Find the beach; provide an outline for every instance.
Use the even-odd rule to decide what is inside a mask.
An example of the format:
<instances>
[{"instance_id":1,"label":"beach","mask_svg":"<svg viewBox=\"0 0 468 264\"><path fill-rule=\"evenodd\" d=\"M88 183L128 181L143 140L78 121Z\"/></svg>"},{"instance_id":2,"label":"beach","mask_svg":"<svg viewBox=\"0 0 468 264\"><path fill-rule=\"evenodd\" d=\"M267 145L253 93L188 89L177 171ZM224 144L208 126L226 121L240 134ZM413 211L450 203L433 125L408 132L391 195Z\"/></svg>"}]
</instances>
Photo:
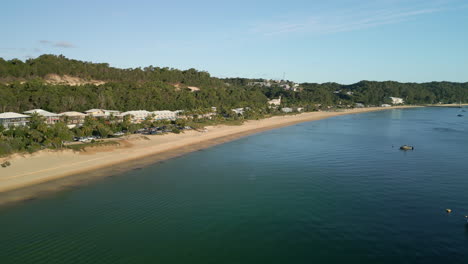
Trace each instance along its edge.
<instances>
[{"instance_id":1,"label":"beach","mask_svg":"<svg viewBox=\"0 0 468 264\"><path fill-rule=\"evenodd\" d=\"M161 161L256 133L276 128L293 125L298 123L323 119L336 116L376 111L415 107L416 106L397 106L393 107L387 107L359 108L333 112L311 112L294 115L277 116L265 119L248 121L238 126L229 126L223 125L208 127L206 132L190 130L180 134L150 135L151 136L134 135L119 139L120 146L107 146L86 148L86 151L76 152L69 150L58 151L46 150L31 154L18 154L0 159L0 163L9 160L12 166L0 169L0 204L12 200L21 200L33 193L40 192L50 189L46 187L33 190L29 187L40 186L52 182L61 180L62 182L52 188L61 188L62 186L75 185L80 182L92 180L93 178L131 169ZM8 193L16 194L6 199Z\"/></svg>"}]
</instances>

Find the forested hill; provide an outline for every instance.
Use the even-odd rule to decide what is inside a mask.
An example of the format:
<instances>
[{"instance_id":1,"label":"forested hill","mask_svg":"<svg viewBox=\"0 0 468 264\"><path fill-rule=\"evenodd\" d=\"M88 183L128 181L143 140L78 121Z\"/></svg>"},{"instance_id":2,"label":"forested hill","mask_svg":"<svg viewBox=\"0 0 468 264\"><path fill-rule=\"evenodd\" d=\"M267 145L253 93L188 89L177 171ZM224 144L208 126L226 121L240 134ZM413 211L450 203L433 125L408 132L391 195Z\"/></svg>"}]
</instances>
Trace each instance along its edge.
<instances>
[{"instance_id":1,"label":"forested hill","mask_svg":"<svg viewBox=\"0 0 468 264\"><path fill-rule=\"evenodd\" d=\"M95 63L69 59L61 55L43 55L33 59L29 59L24 62L20 60L16 59L8 61L0 58L0 80L6 81L23 80L29 80L37 78L44 78L49 74L65 75L89 79L100 80L109 82L138 82L159 81L169 83L178 83L196 86L212 86L223 85L222 81L216 78L212 78L209 73L192 69L182 71L177 69L156 67L150 66L144 68L122 69L110 67L108 63Z\"/></svg>"},{"instance_id":2,"label":"forested hill","mask_svg":"<svg viewBox=\"0 0 468 264\"><path fill-rule=\"evenodd\" d=\"M111 67L106 63L97 63L85 62L54 55L43 55L37 58L23 61L17 59L9 60L0 59L0 112L12 111L17 112L38 108L56 112L73 110L82 111L93 108L116 109L121 111L143 109L150 110L206 110L213 106L225 109L237 107L267 108L267 100L282 95L282 106L304 106L310 109L320 106L345 106L360 103L367 105L378 105L389 102L390 96L403 98L408 104L423 104L468 102L468 83L439 82L421 83L410 83L362 81L351 85L343 85L335 83L326 83L322 84L306 83L300 84L298 91L286 90L280 85L291 82L274 83L269 87L249 84L253 81L265 81L240 78L223 79L211 77L209 73L193 69L182 70L149 66L144 68L122 69ZM50 75L60 78L65 77L80 81L80 85L50 81Z\"/></svg>"}]
</instances>

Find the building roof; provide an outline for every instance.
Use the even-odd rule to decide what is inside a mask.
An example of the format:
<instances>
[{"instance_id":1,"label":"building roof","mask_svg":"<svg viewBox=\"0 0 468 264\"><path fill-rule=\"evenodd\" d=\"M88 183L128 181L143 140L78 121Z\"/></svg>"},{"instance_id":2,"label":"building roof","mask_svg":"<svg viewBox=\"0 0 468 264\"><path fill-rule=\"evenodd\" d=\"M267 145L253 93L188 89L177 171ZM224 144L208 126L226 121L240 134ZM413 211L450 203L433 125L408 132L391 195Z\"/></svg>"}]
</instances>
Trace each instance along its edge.
<instances>
[{"instance_id":1,"label":"building roof","mask_svg":"<svg viewBox=\"0 0 468 264\"><path fill-rule=\"evenodd\" d=\"M37 113L39 115L46 117L56 117L61 115L54 113L50 112L40 109L34 109L32 110L31 110L23 112L25 114L32 114Z\"/></svg>"},{"instance_id":2,"label":"building roof","mask_svg":"<svg viewBox=\"0 0 468 264\"><path fill-rule=\"evenodd\" d=\"M170 114L168 113L172 114L175 114L179 112L175 111L165 110L160 110L158 111L154 111L151 113L159 114L164 114L162 113Z\"/></svg>"},{"instance_id":3,"label":"building roof","mask_svg":"<svg viewBox=\"0 0 468 264\"><path fill-rule=\"evenodd\" d=\"M17 113L11 112L6 112L4 113L0 113L0 119L4 119L19 118L29 118L30 116Z\"/></svg>"},{"instance_id":4,"label":"building roof","mask_svg":"<svg viewBox=\"0 0 468 264\"><path fill-rule=\"evenodd\" d=\"M151 112L144 110L135 110L133 111L129 111L121 113L120 116L133 115L142 115L146 114L147 115L151 114Z\"/></svg>"},{"instance_id":5,"label":"building roof","mask_svg":"<svg viewBox=\"0 0 468 264\"><path fill-rule=\"evenodd\" d=\"M100 112L101 112L106 110L100 109L91 109L86 111L85 112L85 113Z\"/></svg>"},{"instance_id":6,"label":"building roof","mask_svg":"<svg viewBox=\"0 0 468 264\"><path fill-rule=\"evenodd\" d=\"M64 112L59 114L59 115L73 117L81 116L85 116L87 115L79 112L69 111L71 112Z\"/></svg>"}]
</instances>

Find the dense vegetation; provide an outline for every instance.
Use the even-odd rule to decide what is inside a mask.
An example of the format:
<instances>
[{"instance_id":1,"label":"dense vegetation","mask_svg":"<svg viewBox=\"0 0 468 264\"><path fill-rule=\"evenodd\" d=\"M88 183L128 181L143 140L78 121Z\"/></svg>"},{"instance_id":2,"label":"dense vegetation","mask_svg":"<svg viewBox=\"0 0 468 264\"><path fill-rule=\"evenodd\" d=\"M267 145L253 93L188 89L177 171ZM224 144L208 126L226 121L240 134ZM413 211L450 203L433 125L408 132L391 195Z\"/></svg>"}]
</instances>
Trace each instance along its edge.
<instances>
[{"instance_id":1,"label":"dense vegetation","mask_svg":"<svg viewBox=\"0 0 468 264\"><path fill-rule=\"evenodd\" d=\"M94 63L68 59L63 56L43 55L35 59L30 59L24 62L18 59L8 60L0 59L0 112L21 112L32 109L39 108L54 112L73 111L84 111L91 108L98 108L122 111L144 109L149 111L160 110L184 110L188 113L201 116L210 111L212 106L216 106L218 110L217 120L208 122L236 122L240 119L255 119L280 112L276 109L268 107L266 100L282 96L282 106L300 106L310 110L329 106L344 107L352 107L356 102L374 106L390 102L390 96L403 98L407 104L423 104L468 102L468 83L439 82L423 83L410 83L362 81L351 85L343 85L335 83L302 83L298 91L286 90L279 85L292 82L275 83L269 87L258 85L251 86L250 82L262 82L262 79L229 78L225 79L211 77L209 73L193 69L182 70L149 66L144 68L126 69L114 68L105 63ZM30 127L20 127L6 130L0 126L0 155L21 151L33 151L43 148L63 148L62 142L77 136L95 135L106 137L115 132L124 131L132 132L143 127L154 127L160 125L149 121L136 125L126 121L120 123L109 120L95 120L88 117L83 127L69 130L63 122L49 127L36 116L31 119ZM105 83L100 85L86 84L75 86L48 83L47 78L49 74L77 77L83 80L97 80ZM232 113L230 108L247 107L244 116L240 117ZM193 126L208 121L202 118L191 121ZM198 91L189 90L190 86L199 87ZM182 124L173 124L176 129Z\"/></svg>"},{"instance_id":2,"label":"dense vegetation","mask_svg":"<svg viewBox=\"0 0 468 264\"><path fill-rule=\"evenodd\" d=\"M250 87L249 82L258 80L239 78L220 79L211 76L206 72L198 71L194 69L182 70L149 66L144 68L126 69L114 68L105 63L92 63L68 59L62 56L43 55L35 59L30 59L24 62L18 59L8 60L0 59L0 112L11 111L20 112L36 108L40 108L55 112L61 112L71 110L82 111L92 108L100 108L120 110L130 110L145 109L150 111L166 109L170 110L185 109L183 110L207 109L212 106L229 108L250 106L254 108L265 106L267 100L281 95L285 106L306 106L319 104L323 106L336 105L352 105L358 102L367 105L378 105L388 102L390 96L405 98L406 103L413 104L468 102L468 83L436 82L417 84L418 83L379 82L363 81L350 85L343 85L335 83L326 83L322 84L308 83L301 84L301 89L297 92L285 90L277 85L270 87ZM43 79L49 74L68 75L81 78L105 81L106 83L98 86L90 84L76 86L47 84ZM190 86L201 87L200 91L193 92L186 88Z\"/></svg>"},{"instance_id":3,"label":"dense vegetation","mask_svg":"<svg viewBox=\"0 0 468 264\"><path fill-rule=\"evenodd\" d=\"M30 119L29 126L12 127L7 130L0 124L0 157L18 152L34 152L45 148L54 149L62 149L67 148L75 150L80 150L90 144L77 145L69 144L64 144L64 142L70 143L74 138L95 137L102 139L115 137L118 133L123 133L132 134L138 131L142 133L147 133L150 131L161 133L165 132L180 133L184 128L189 127L195 129L200 129L207 125L215 125L221 123L229 125L235 125L240 124L247 119L257 119L268 114L274 114L275 109L268 109L268 112L264 111L246 111L243 116L236 115L232 113L224 115L217 115L210 119L206 117L197 117L197 112L190 112L195 118L182 119L178 119L174 121L164 120L154 120L150 117L140 123L136 124L130 121L130 117L128 115L119 123L116 118L112 116L106 119L87 116L82 126L69 129L66 123L60 122L53 125L46 125L43 117L33 113ZM101 144L105 144L109 141L97 141Z\"/></svg>"}]
</instances>

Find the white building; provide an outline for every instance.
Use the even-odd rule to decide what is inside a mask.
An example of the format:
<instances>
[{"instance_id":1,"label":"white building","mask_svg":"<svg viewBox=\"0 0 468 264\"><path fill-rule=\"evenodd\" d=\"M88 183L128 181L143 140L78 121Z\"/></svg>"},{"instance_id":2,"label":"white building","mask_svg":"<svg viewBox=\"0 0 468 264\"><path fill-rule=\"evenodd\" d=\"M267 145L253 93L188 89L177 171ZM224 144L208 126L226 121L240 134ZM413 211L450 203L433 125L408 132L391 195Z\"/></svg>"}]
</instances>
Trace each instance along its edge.
<instances>
[{"instance_id":1,"label":"white building","mask_svg":"<svg viewBox=\"0 0 468 264\"><path fill-rule=\"evenodd\" d=\"M155 120L176 120L177 118L178 112L176 111L162 110L160 111L156 111L152 112L154 115Z\"/></svg>"},{"instance_id":2,"label":"white building","mask_svg":"<svg viewBox=\"0 0 468 264\"><path fill-rule=\"evenodd\" d=\"M116 116L120 114L122 112L115 110L102 110L104 111L104 115L109 116Z\"/></svg>"},{"instance_id":3,"label":"white building","mask_svg":"<svg viewBox=\"0 0 468 264\"><path fill-rule=\"evenodd\" d=\"M267 87L271 87L271 83L268 81L263 81L261 82L249 82L248 85L251 86L256 86Z\"/></svg>"},{"instance_id":4,"label":"white building","mask_svg":"<svg viewBox=\"0 0 468 264\"><path fill-rule=\"evenodd\" d=\"M92 109L85 111L86 114L92 116L100 116L104 115L104 111L101 109Z\"/></svg>"},{"instance_id":5,"label":"white building","mask_svg":"<svg viewBox=\"0 0 468 264\"><path fill-rule=\"evenodd\" d=\"M30 116L12 112L7 112L5 113L1 113L0 116L0 123L3 127L7 128L15 126L25 126L28 124Z\"/></svg>"},{"instance_id":6,"label":"white building","mask_svg":"<svg viewBox=\"0 0 468 264\"><path fill-rule=\"evenodd\" d=\"M67 124L68 127L71 128L82 125L84 123L86 115L82 113L73 111L68 111L70 112L65 112L58 114L60 115L62 120L64 120Z\"/></svg>"},{"instance_id":7,"label":"white building","mask_svg":"<svg viewBox=\"0 0 468 264\"><path fill-rule=\"evenodd\" d=\"M391 107L391 105L387 104L382 104L381 107Z\"/></svg>"},{"instance_id":8,"label":"white building","mask_svg":"<svg viewBox=\"0 0 468 264\"><path fill-rule=\"evenodd\" d=\"M270 105L279 106L281 103L281 97L280 95L278 99L273 99L268 101L269 106Z\"/></svg>"},{"instance_id":9,"label":"white building","mask_svg":"<svg viewBox=\"0 0 468 264\"><path fill-rule=\"evenodd\" d=\"M148 117L152 117L153 115L153 113L145 110L138 110L134 111L129 111L121 113L119 116L120 117L130 116L130 118L131 122L136 123L140 123L146 119Z\"/></svg>"},{"instance_id":10,"label":"white building","mask_svg":"<svg viewBox=\"0 0 468 264\"><path fill-rule=\"evenodd\" d=\"M404 102L405 101L401 98L395 97L390 97L391 101L392 99L392 104L403 104Z\"/></svg>"},{"instance_id":11,"label":"white building","mask_svg":"<svg viewBox=\"0 0 468 264\"><path fill-rule=\"evenodd\" d=\"M232 111L239 115L243 115L244 113L244 108L237 108L235 109L231 109Z\"/></svg>"},{"instance_id":12,"label":"white building","mask_svg":"<svg viewBox=\"0 0 468 264\"><path fill-rule=\"evenodd\" d=\"M293 112L293 109L291 108L282 108L281 111L285 113L289 113Z\"/></svg>"},{"instance_id":13,"label":"white building","mask_svg":"<svg viewBox=\"0 0 468 264\"><path fill-rule=\"evenodd\" d=\"M360 103L356 103L355 106L357 108L363 108L366 106L364 104Z\"/></svg>"},{"instance_id":14,"label":"white building","mask_svg":"<svg viewBox=\"0 0 468 264\"><path fill-rule=\"evenodd\" d=\"M86 113L86 114L91 116L98 117L105 117L116 116L120 114L122 112L114 110L96 109L91 109L84 112Z\"/></svg>"},{"instance_id":15,"label":"white building","mask_svg":"<svg viewBox=\"0 0 468 264\"><path fill-rule=\"evenodd\" d=\"M23 112L23 114L31 115L33 114L37 114L45 118L45 123L51 125L56 123L60 121L60 115L55 113L53 113L40 109L35 109L31 110Z\"/></svg>"}]
</instances>

